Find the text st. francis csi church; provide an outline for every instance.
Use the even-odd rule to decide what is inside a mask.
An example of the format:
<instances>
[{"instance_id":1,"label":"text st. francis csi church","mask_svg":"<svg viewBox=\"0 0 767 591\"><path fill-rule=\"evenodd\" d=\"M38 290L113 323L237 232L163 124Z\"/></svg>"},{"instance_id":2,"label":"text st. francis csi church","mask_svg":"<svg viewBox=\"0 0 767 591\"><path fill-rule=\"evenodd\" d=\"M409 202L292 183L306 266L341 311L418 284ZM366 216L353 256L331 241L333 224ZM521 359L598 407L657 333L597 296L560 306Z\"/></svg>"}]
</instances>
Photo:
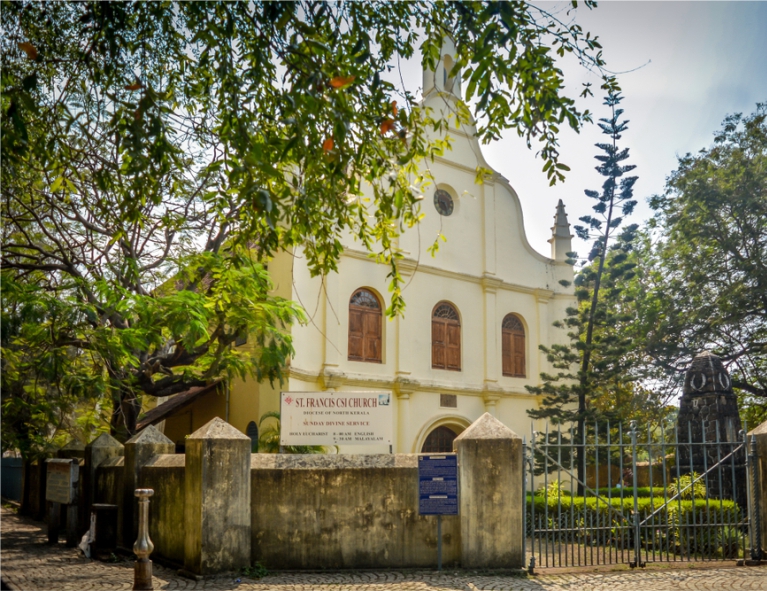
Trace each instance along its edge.
<instances>
[{"instance_id":1,"label":"text st. francis csi church","mask_svg":"<svg viewBox=\"0 0 767 591\"><path fill-rule=\"evenodd\" d=\"M391 444L392 432L391 393L371 392L283 392L281 399L281 445L290 445Z\"/></svg>"}]
</instances>

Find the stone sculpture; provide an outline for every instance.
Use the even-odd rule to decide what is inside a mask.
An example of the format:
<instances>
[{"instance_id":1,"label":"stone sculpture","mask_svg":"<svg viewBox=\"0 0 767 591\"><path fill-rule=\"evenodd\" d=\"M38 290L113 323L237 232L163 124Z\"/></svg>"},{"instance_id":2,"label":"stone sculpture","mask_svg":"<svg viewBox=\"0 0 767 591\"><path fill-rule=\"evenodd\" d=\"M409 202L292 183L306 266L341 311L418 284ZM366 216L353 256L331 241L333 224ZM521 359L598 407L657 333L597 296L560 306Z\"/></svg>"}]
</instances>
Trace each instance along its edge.
<instances>
[{"instance_id":1,"label":"stone sculpture","mask_svg":"<svg viewBox=\"0 0 767 591\"><path fill-rule=\"evenodd\" d=\"M680 474L694 472L701 475L721 461L720 467L714 468L704 480L710 495L714 497L734 499L740 503L745 503L745 489L733 490L733 475L736 482L744 482L745 453L740 449L732 458L722 461L742 441L737 399L733 391L730 377L720 358L707 350L695 357L686 373L677 422L677 433L679 445L677 459Z\"/></svg>"}]
</instances>

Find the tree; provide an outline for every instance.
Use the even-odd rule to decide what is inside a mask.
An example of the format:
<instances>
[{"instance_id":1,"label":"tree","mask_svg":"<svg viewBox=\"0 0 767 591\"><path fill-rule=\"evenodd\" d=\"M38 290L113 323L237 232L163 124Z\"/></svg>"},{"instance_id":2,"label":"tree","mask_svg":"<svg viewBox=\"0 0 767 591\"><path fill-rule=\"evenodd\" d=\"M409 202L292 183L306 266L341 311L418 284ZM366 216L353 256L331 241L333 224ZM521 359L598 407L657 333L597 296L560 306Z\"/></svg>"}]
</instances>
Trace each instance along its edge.
<instances>
[{"instance_id":1,"label":"tree","mask_svg":"<svg viewBox=\"0 0 767 591\"><path fill-rule=\"evenodd\" d=\"M295 446L281 446L280 441L281 424L280 413L276 411L271 411L264 414L259 421L259 429L260 433L257 444L257 451L261 453L316 454L330 453L332 449L334 453L338 453L338 446L311 446L307 445Z\"/></svg>"},{"instance_id":2,"label":"tree","mask_svg":"<svg viewBox=\"0 0 767 591\"><path fill-rule=\"evenodd\" d=\"M475 98L480 137L487 141L512 128L529 141L540 140L545 172L555 182L567 167L557 159L557 134L563 121L576 130L591 117L566 95L555 57L573 53L592 68L603 68L599 42L575 25L565 25L544 10L522 3L257 2L245 3L48 3L18 2L3 7L2 135L3 229L2 260L5 286L3 312L18 328L4 345L4 351L52 351L65 365L56 374L40 374L33 353L23 371L15 367L23 357L5 357L8 392L65 386L61 375L84 375L98 384L89 387L110 397L112 429L125 437L133 432L142 394L167 395L221 377L249 373L278 380L291 348L288 326L302 316L297 306L269 295L270 285L263 265L278 249L301 249L314 274L336 270L343 233L351 233L391 268L391 315L403 311L394 237L419 220L420 162L446 148L447 123L422 109L414 95L385 80L385 72L398 58L409 58L420 44L426 66L435 66L444 35L452 34L459 48L456 64L467 84L467 100ZM250 355L231 348L232 342L247 333L255 347ZM362 197L362 184L371 185L375 202L369 206ZM465 119L469 109L461 102L454 115ZM19 310L36 309L33 323ZM605 75L604 86L614 88L614 80Z\"/></svg>"},{"instance_id":3,"label":"tree","mask_svg":"<svg viewBox=\"0 0 767 591\"><path fill-rule=\"evenodd\" d=\"M605 178L601 192L586 189L585 194L596 201L593 210L598 215L579 218L587 225L574 227L580 238L594 240L588 259L589 263L575 277L576 294L579 304L577 309L569 309L565 325L571 329L569 345L541 346L553 366L561 371L556 375L542 374L543 386L527 387L530 392L544 395L540 408L527 411L532 418L550 420L556 425L576 423L575 437L577 442L585 441L587 419L599 417L606 418L617 415L604 400L624 390L632 400L637 387L629 369L632 343L620 329L631 320L630 299L623 291L623 282L632 276L635 264L629 259L637 225L626 226L611 247L610 242L625 216L631 213L636 204L632 193L637 176L625 176L636 166L623 164L630 154L628 148L620 149L618 143L629 122L620 120L624 110L617 107L623 98L618 94L610 93L604 103L611 111L611 117L600 119L600 126L611 142L596 144L605 153L594 157L601 163L596 169ZM585 454L580 452L577 459L579 491L582 495L585 481ZM577 374L571 370L577 366Z\"/></svg>"},{"instance_id":4,"label":"tree","mask_svg":"<svg viewBox=\"0 0 767 591\"><path fill-rule=\"evenodd\" d=\"M652 198L650 202L655 212L640 260L645 272L636 278L640 283L636 288L643 294L637 331L646 334L645 348L652 362L669 380L666 391L669 396L677 392L690 359L707 348L720 356L732 375L732 381L750 424L767 418L767 105L759 103L755 112L746 117L736 113L726 118L711 147L679 158L679 167L668 177L665 193Z\"/></svg>"}]
</instances>

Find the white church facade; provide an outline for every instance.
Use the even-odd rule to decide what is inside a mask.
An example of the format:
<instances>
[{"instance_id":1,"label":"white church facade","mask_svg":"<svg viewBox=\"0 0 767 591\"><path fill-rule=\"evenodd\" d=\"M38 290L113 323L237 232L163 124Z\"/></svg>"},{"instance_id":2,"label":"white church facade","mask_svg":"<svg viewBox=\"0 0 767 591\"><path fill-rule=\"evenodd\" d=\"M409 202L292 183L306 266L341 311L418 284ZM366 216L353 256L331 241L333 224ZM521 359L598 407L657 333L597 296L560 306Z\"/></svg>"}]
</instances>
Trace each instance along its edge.
<instances>
[{"instance_id":1,"label":"white church facade","mask_svg":"<svg viewBox=\"0 0 767 591\"><path fill-rule=\"evenodd\" d=\"M540 372L551 370L539 346L565 341L565 331L552 326L575 302L572 285L573 267L565 261L572 245L569 226L562 201L554 213L550 257L538 253L526 240L519 197L505 177L494 171L481 185L475 182L478 167L492 170L483 157L472 125L451 128L452 150L428 164L435 182L424 192L421 223L400 235L398 246L404 256L398 265L405 284L405 316L387 318L389 267L374 262L360 244L348 239L337 272L322 278L310 276L300 252L278 254L268 265L278 295L300 302L312 321L291 327L295 352L283 387L249 381L233 383L226 394L226 419L244 433L266 411L279 410L280 391L371 391L392 392L394 452L448 451L454 437L486 411L521 435L529 433L528 409L537 407L539 400L524 387L540 384ZM424 103L438 114L460 90L460 80L448 77L444 65L452 63L451 47L447 47L436 73L424 72ZM187 408L188 418L170 417L166 422L166 433L195 428L214 414L224 415L220 394L217 401L206 405L202 399ZM446 237L434 258L426 250L440 232ZM381 449L348 448L340 451L389 452L380 445Z\"/></svg>"}]
</instances>

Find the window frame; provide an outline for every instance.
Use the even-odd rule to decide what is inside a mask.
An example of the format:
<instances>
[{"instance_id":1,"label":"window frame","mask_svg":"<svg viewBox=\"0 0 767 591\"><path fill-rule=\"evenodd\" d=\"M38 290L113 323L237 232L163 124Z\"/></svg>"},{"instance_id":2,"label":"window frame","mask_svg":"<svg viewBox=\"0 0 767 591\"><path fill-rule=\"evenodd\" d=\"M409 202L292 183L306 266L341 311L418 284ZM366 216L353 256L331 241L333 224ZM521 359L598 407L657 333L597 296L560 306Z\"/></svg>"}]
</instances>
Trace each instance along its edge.
<instances>
[{"instance_id":1,"label":"window frame","mask_svg":"<svg viewBox=\"0 0 767 591\"><path fill-rule=\"evenodd\" d=\"M375 291L367 287L361 287L354 290L350 297L347 309L348 319L347 344L347 361L383 364L383 307L381 299ZM372 321L373 317L377 326L377 337L372 334L372 338L378 341L377 350L378 356L368 356L368 347L370 334L366 329L368 320ZM371 296L376 301L377 307L361 305L353 303L354 297L363 292ZM360 339L362 351L360 355L353 355L353 338ZM359 315L360 330L352 331L354 324L353 315Z\"/></svg>"},{"instance_id":2,"label":"window frame","mask_svg":"<svg viewBox=\"0 0 767 591\"><path fill-rule=\"evenodd\" d=\"M432 369L439 369L449 371L462 371L462 326L459 312L456 306L450 302L442 300L434 306L431 316L431 333ZM452 312L454 317L436 317L437 312L444 306L448 307ZM457 363L451 363L451 351L457 359ZM442 340L435 340L441 330L442 332ZM443 360L442 365L437 361L440 356ZM441 355L437 352L441 351Z\"/></svg>"},{"instance_id":3,"label":"window frame","mask_svg":"<svg viewBox=\"0 0 767 591\"><path fill-rule=\"evenodd\" d=\"M527 358L526 351L527 343L525 325L520 315L515 313L509 313L502 319L501 344L501 362L502 375L506 377L523 378L527 378ZM515 321L516 326L506 326L509 320ZM511 368L507 370L506 362L507 358L510 359ZM521 362L521 373L518 369ZM521 336L521 345L518 341Z\"/></svg>"}]
</instances>

